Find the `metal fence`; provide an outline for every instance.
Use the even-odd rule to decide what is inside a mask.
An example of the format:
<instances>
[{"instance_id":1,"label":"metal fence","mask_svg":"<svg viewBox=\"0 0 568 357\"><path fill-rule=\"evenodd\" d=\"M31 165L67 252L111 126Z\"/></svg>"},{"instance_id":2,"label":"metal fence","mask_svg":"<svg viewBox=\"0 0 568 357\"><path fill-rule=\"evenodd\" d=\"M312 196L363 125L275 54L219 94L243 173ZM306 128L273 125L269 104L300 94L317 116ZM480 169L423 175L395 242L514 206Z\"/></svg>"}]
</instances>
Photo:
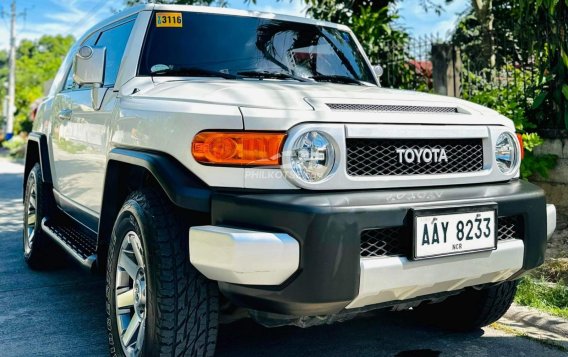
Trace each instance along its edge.
<instances>
[{"instance_id":1,"label":"metal fence","mask_svg":"<svg viewBox=\"0 0 568 357\"><path fill-rule=\"evenodd\" d=\"M432 61L431 54L433 45L442 41L434 35L427 35L412 39L402 45L398 43L393 43L388 46L389 50L386 54L385 64L381 63L384 69L384 74L381 79L383 86L394 88L428 91L432 90Z\"/></svg>"},{"instance_id":2,"label":"metal fence","mask_svg":"<svg viewBox=\"0 0 568 357\"><path fill-rule=\"evenodd\" d=\"M393 44L383 64L384 73L381 79L382 85L386 87L414 90L455 96L474 101L481 101L485 104L493 107L512 102L509 115L513 117L524 115L531 107L537 91L538 75L530 54L522 60L511 51L511 56L501 56L493 68L482 61L469 49L464 49L445 41L434 35L429 35L411 39L402 46Z\"/></svg>"}]
</instances>

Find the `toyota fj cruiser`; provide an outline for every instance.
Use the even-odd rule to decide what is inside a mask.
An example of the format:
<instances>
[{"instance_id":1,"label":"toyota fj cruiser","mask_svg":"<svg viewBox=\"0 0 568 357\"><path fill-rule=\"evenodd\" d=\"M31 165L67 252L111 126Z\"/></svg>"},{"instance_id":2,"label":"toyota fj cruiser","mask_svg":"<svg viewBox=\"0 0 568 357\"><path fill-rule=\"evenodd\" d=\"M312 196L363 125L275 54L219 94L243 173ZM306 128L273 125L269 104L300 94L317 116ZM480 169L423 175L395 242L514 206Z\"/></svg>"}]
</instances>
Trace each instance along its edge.
<instances>
[{"instance_id":1,"label":"toyota fj cruiser","mask_svg":"<svg viewBox=\"0 0 568 357\"><path fill-rule=\"evenodd\" d=\"M260 13L184 6L143 5L118 14L89 30L68 53L54 81L49 95L40 108L28 144L25 166L24 259L34 270L56 264L64 251L88 268L105 270L110 352L117 355L213 355L219 318L237 306L262 324L307 326L339 320L362 311L379 308L412 309L420 316L434 316L437 323L456 329L478 328L501 318L513 300L518 277L542 264L547 241L556 226L555 207L546 203L542 190L518 178L522 149L510 120L486 108L454 98L381 88L377 75L352 32L345 26L308 19Z\"/></svg>"}]
</instances>

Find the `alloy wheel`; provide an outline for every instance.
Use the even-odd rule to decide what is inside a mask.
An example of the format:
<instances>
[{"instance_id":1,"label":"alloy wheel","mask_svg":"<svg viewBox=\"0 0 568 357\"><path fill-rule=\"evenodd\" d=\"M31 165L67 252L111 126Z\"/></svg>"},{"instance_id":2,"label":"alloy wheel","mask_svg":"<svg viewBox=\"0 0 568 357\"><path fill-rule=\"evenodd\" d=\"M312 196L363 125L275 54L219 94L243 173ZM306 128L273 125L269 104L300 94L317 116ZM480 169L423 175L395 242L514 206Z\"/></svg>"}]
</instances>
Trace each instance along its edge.
<instances>
[{"instance_id":1,"label":"alloy wheel","mask_svg":"<svg viewBox=\"0 0 568 357\"><path fill-rule=\"evenodd\" d=\"M29 197L27 201L26 213L24 219L24 226L25 231L24 238L24 245L25 253L29 254L32 248L35 235L35 231L37 215L37 192L35 182L31 181L29 184L30 190Z\"/></svg>"},{"instance_id":2,"label":"alloy wheel","mask_svg":"<svg viewBox=\"0 0 568 357\"><path fill-rule=\"evenodd\" d=\"M125 235L121 245L116 272L115 300L117 323L122 347L126 356L137 356L141 355L144 339L146 323L147 308L146 267L143 248L140 238L135 232L131 231Z\"/></svg>"}]
</instances>

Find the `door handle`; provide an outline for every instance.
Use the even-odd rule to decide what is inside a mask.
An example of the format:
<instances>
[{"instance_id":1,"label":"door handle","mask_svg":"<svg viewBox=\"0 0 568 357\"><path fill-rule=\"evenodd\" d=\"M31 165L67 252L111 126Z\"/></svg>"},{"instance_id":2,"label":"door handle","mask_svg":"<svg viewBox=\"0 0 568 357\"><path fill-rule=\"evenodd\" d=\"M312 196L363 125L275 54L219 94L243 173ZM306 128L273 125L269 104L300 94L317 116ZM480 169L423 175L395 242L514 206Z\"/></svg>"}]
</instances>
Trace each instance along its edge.
<instances>
[{"instance_id":1,"label":"door handle","mask_svg":"<svg viewBox=\"0 0 568 357\"><path fill-rule=\"evenodd\" d=\"M59 112L58 117L61 120L70 120L71 118L72 110L70 109L64 109Z\"/></svg>"}]
</instances>

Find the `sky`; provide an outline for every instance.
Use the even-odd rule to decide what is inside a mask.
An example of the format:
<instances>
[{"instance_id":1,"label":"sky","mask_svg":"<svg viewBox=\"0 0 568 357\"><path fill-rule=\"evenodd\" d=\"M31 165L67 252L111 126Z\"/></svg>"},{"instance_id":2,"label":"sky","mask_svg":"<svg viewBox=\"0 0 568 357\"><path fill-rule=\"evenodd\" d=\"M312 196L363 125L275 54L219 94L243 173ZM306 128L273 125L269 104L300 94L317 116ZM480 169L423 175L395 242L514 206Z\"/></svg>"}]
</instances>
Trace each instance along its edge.
<instances>
[{"instance_id":1,"label":"sky","mask_svg":"<svg viewBox=\"0 0 568 357\"><path fill-rule=\"evenodd\" d=\"M125 0L17 0L17 12L22 16L18 16L17 35L17 41L24 39L36 39L45 34L53 35L58 34L71 34L78 38L89 28L118 10L124 7ZM397 6L401 18L397 21L398 26L404 27L413 36L438 33L443 39L453 27L459 14L463 12L468 6L469 0L456 0L450 5L446 7L440 17L432 12L426 13L418 4L419 0L401 0ZM281 1L271 0L257 0L257 5L247 5L241 0L229 0L229 6L236 8L280 13L292 15L305 16L306 6L302 0ZM0 13L4 15L0 19L0 49L7 49L9 44L9 20L10 0L0 0Z\"/></svg>"}]
</instances>

